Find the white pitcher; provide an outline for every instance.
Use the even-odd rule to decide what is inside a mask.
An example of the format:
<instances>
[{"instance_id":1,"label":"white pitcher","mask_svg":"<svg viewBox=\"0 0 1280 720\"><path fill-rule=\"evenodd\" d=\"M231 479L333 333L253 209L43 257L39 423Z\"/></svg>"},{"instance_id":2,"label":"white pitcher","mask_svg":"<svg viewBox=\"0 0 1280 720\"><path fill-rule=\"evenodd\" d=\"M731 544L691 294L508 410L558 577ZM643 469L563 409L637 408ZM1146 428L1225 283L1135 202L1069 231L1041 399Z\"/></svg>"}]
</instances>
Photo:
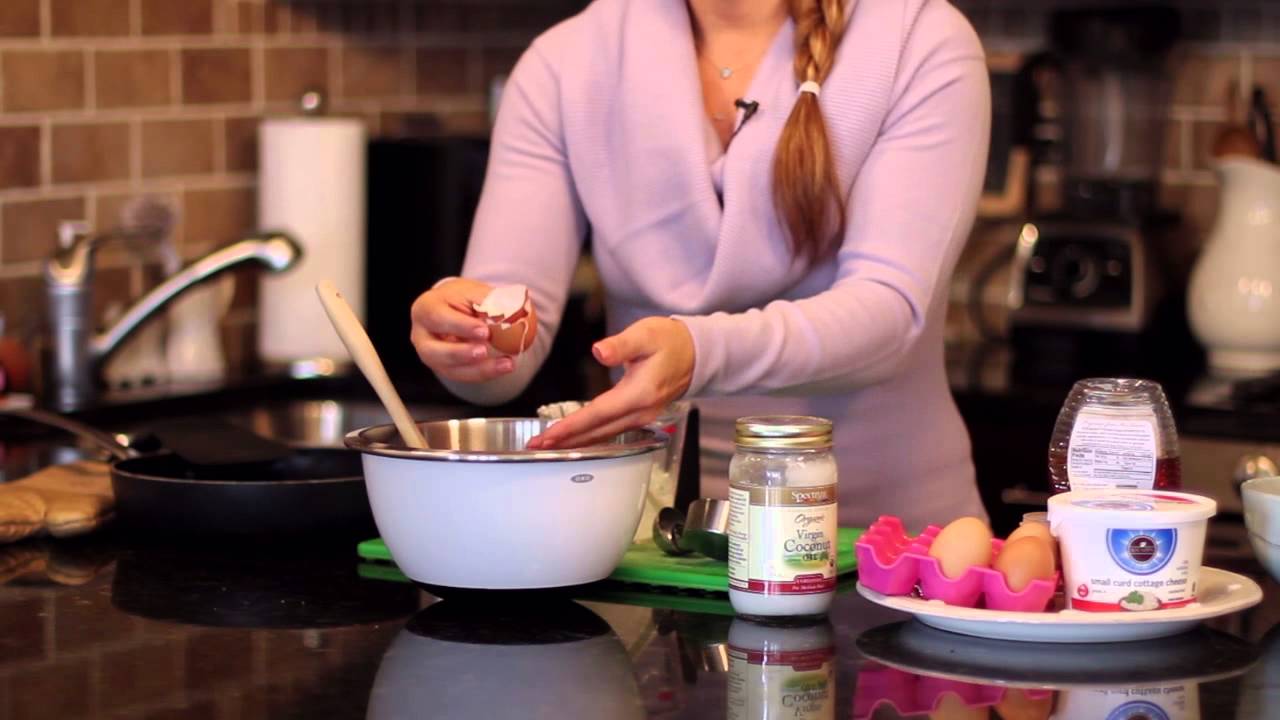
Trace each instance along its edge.
<instances>
[{"instance_id":1,"label":"white pitcher","mask_svg":"<svg viewBox=\"0 0 1280 720\"><path fill-rule=\"evenodd\" d=\"M1188 313L1192 331L1208 352L1209 366L1219 373L1235 375L1258 375L1280 370L1280 166L1255 159L1242 157L1225 159L1216 164L1222 184L1219 212L1205 247L1192 272L1188 300Z\"/></svg>"}]
</instances>

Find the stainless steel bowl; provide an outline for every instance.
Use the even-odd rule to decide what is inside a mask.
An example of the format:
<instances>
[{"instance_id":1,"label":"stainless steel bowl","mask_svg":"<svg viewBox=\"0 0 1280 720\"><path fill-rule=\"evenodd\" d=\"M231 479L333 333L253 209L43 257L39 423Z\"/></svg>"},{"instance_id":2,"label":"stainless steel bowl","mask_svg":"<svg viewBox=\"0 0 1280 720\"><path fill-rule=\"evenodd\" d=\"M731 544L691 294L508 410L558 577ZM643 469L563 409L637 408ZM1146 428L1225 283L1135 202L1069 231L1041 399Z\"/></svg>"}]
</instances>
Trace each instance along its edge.
<instances>
[{"instance_id":1,"label":"stainless steel bowl","mask_svg":"<svg viewBox=\"0 0 1280 720\"><path fill-rule=\"evenodd\" d=\"M394 425L381 425L351 432L346 437L345 443L348 447L367 454L398 458L471 462L557 462L616 458L647 453L664 447L669 440L665 433L655 429L642 429L619 434L610 442L580 448L556 450L526 450L527 442L548 428L552 421L532 418L476 418L418 423L428 443L429 449L413 449L404 445Z\"/></svg>"}]
</instances>

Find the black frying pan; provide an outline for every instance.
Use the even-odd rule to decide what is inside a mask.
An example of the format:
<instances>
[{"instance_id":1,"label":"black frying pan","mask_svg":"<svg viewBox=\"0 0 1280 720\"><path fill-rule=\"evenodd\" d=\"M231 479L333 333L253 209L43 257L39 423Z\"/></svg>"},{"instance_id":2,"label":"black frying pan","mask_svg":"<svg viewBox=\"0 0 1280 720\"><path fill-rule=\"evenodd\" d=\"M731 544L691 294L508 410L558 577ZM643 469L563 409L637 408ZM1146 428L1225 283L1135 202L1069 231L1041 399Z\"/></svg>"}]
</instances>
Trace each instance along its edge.
<instances>
[{"instance_id":1,"label":"black frying pan","mask_svg":"<svg viewBox=\"0 0 1280 720\"><path fill-rule=\"evenodd\" d=\"M185 461L171 452L141 453L117 441L115 437L65 417L36 410L6 410L1 413L64 429L96 444L112 455L111 476L118 519L127 527L178 533L250 535L291 534L317 530L369 531L374 527L364 484L360 453L340 448L301 448L275 461L219 465L199 465Z\"/></svg>"}]
</instances>

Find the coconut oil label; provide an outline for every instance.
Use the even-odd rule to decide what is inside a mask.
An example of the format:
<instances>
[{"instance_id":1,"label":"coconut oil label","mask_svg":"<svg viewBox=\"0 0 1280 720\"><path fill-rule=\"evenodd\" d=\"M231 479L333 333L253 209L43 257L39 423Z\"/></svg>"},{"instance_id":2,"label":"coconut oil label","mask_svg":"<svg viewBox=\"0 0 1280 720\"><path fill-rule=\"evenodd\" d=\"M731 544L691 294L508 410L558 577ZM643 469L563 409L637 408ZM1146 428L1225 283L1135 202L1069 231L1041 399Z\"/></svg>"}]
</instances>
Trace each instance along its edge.
<instances>
[{"instance_id":1,"label":"coconut oil label","mask_svg":"<svg viewBox=\"0 0 1280 720\"><path fill-rule=\"evenodd\" d=\"M750 718L800 718L806 720L827 720L835 717L835 689L832 663L834 649L825 648L803 651L760 651L729 647L728 716L730 720L746 720Z\"/></svg>"},{"instance_id":2,"label":"coconut oil label","mask_svg":"<svg viewBox=\"0 0 1280 720\"><path fill-rule=\"evenodd\" d=\"M798 595L831 592L836 581L836 559L837 513L835 485L811 487L730 489L729 539L729 585L735 590L775 595Z\"/></svg>"},{"instance_id":3,"label":"coconut oil label","mask_svg":"<svg viewBox=\"0 0 1280 720\"><path fill-rule=\"evenodd\" d=\"M1071 488L1075 490L1099 488L1152 489L1155 483L1158 456L1155 414L1147 410L1132 411L1085 407L1078 415L1070 435L1067 463L1067 472Z\"/></svg>"}]
</instances>

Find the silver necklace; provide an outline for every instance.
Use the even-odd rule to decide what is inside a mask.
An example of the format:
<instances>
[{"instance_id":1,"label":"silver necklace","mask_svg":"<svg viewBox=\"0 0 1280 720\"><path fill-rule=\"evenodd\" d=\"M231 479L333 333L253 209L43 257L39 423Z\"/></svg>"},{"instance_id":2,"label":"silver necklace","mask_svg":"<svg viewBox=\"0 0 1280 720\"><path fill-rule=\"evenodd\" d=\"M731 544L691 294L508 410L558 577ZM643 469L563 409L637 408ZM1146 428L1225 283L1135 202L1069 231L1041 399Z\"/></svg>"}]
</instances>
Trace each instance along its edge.
<instances>
[{"instance_id":1,"label":"silver necklace","mask_svg":"<svg viewBox=\"0 0 1280 720\"><path fill-rule=\"evenodd\" d=\"M698 60L708 63L716 72L722 80L728 80L734 75L734 69L729 66L722 66L715 63L708 57L700 55ZM711 116L713 120L720 122L725 122L733 117L729 114L722 111L718 112L713 112Z\"/></svg>"},{"instance_id":2,"label":"silver necklace","mask_svg":"<svg viewBox=\"0 0 1280 720\"><path fill-rule=\"evenodd\" d=\"M709 58L705 56L701 56L701 59L710 65L716 72L722 80L727 80L731 78L735 72L733 68L729 66L719 65Z\"/></svg>"}]
</instances>

